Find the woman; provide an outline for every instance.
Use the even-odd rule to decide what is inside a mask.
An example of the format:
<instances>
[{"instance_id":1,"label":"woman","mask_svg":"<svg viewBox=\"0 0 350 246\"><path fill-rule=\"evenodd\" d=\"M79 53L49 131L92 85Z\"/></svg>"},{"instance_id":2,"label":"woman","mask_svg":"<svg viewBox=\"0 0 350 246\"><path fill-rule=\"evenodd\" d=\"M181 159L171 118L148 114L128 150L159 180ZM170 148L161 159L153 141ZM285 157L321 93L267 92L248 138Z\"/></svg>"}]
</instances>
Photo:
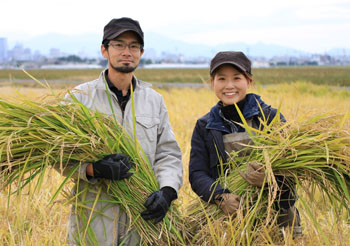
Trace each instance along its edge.
<instances>
[{"instance_id":1,"label":"woman","mask_svg":"<svg viewBox=\"0 0 350 246\"><path fill-rule=\"evenodd\" d=\"M228 215L234 214L239 207L241 200L239 196L218 185L213 185L219 176L219 165L221 160L224 164L227 160L227 154L234 150L239 150L241 145L237 144L239 142L247 143L250 139L248 134L243 127L240 126L241 120L234 104L238 106L248 124L255 128L261 128L259 118L266 118L269 124L276 115L277 110L266 104L262 101L259 95L247 93L252 84L251 61L241 52L229 52L219 52L212 60L210 66L210 75L211 85L219 101L209 112L198 120L194 129L191 144L191 149L189 169L189 178L193 191L205 201L211 203L215 203ZM294 235L300 235L301 231L299 214L294 205L295 202L294 191L290 189L281 175L276 177L280 190L280 198L277 204L280 211L280 215L278 221L280 227L284 227L294 225L293 232ZM242 173L243 178L251 185L261 187L264 181L265 173L262 165L258 163L248 163L246 173ZM281 121L285 121L283 115L279 115Z\"/></svg>"}]
</instances>

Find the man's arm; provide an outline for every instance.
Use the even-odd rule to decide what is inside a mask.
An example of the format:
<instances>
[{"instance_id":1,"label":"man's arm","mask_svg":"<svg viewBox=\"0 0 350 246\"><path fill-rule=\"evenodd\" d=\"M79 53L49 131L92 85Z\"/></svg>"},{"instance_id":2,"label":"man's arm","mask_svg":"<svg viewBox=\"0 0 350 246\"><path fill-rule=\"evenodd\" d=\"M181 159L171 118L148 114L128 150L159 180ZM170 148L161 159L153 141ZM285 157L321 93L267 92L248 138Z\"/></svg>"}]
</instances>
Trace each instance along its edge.
<instances>
[{"instance_id":1,"label":"man's arm","mask_svg":"<svg viewBox=\"0 0 350 246\"><path fill-rule=\"evenodd\" d=\"M173 200L177 199L177 194L182 184L182 169L181 152L169 122L167 110L162 99L160 103L160 112L159 116L160 120L159 126L157 132L157 143L155 157L155 161L153 168L156 177L160 187L160 189L149 196L144 205L147 209L140 214L146 220L154 219L155 224L161 221L165 216Z\"/></svg>"},{"instance_id":2,"label":"man's arm","mask_svg":"<svg viewBox=\"0 0 350 246\"><path fill-rule=\"evenodd\" d=\"M58 165L55 165L53 166L56 171L60 173L64 176L68 176L71 173L72 169L77 168L77 170L72 174L71 178L76 179L80 179L90 183L96 183L97 180L95 179L91 179L90 174L87 169L88 169L88 165L89 166L93 167L91 163L86 163L80 164L79 162L75 161L76 162L71 162L61 169L62 168ZM79 165L78 167L76 166Z\"/></svg>"},{"instance_id":3,"label":"man's arm","mask_svg":"<svg viewBox=\"0 0 350 246\"><path fill-rule=\"evenodd\" d=\"M168 116L168 112L164 104L163 99L161 99L160 106L160 123L158 128L157 137L157 143L155 157L155 162L153 166L154 171L157 179L159 183L160 189L167 186L173 188L177 193L182 185L182 179L183 169L181 155L181 151L174 134L171 128Z\"/></svg>"}]
</instances>

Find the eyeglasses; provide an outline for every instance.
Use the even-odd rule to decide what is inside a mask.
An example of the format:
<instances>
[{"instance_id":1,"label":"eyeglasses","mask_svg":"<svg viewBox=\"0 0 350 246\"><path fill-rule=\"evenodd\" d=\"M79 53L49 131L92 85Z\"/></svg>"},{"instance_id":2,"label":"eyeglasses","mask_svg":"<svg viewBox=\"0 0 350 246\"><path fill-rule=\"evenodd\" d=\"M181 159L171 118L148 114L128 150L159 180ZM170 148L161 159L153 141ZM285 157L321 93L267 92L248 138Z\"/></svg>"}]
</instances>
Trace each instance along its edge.
<instances>
[{"instance_id":1,"label":"eyeglasses","mask_svg":"<svg viewBox=\"0 0 350 246\"><path fill-rule=\"evenodd\" d=\"M125 50L126 47L128 47L131 52L136 52L141 50L142 49L142 45L138 43L133 43L127 44L123 42L112 42L107 45L114 47L113 48L120 51Z\"/></svg>"}]
</instances>

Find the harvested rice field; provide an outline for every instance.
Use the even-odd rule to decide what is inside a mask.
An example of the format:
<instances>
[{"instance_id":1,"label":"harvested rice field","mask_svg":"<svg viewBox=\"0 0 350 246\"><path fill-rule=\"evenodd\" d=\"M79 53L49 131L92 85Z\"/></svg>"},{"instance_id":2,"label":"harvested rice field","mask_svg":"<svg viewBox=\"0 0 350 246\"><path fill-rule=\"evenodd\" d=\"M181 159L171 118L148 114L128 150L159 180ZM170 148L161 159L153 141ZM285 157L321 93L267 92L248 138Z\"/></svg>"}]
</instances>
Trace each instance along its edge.
<instances>
[{"instance_id":1,"label":"harvested rice field","mask_svg":"<svg viewBox=\"0 0 350 246\"><path fill-rule=\"evenodd\" d=\"M163 97L167 106L171 125L181 149L184 170L183 185L175 204L184 221L184 230L188 230L193 239L188 239L184 245L291 245L350 245L350 227L349 212L345 205L349 205L348 195L345 188L340 189L338 194L343 194L343 199L337 195L336 191L329 186L329 190L335 196L327 196L321 188L312 186L312 181L305 178L301 179L304 189L298 186L298 192L299 198L296 204L301 216L301 223L303 230L303 235L293 240L287 232L284 236L279 236L280 232L269 224L265 224L256 229L243 228L241 224L250 223L242 214L234 218L210 217L210 208L207 208L208 214L203 216L196 221L191 211L194 205L202 211L206 204L201 205L196 195L192 192L188 179L188 169L191 135L197 119L208 112L217 101L216 97L209 87L198 88L186 87L170 87L162 88L154 87ZM32 182L22 190L9 196L16 185L2 187L0 195L0 245L66 245L65 241L70 207L66 199L74 182L68 181L54 201L49 203L64 179L55 169L48 169L41 181L40 189L36 186L37 182ZM280 109L292 128L302 129L302 124L316 118L327 119L327 117L339 116L339 120L332 121L333 125L326 125L310 123L310 127L317 127L318 134L334 132L335 136L339 138L343 136L340 132L349 135L350 129L350 120L347 114L350 110L350 91L344 87L339 87L340 82L328 83L316 83L313 78L299 80L295 74L293 78L288 81L276 81L271 84L257 83L249 92L259 94L266 103ZM7 82L0 85L0 99L14 101L22 96L33 101L54 105L58 101L49 96L50 92L46 89L35 86L20 84L12 85ZM53 86L56 95L63 95L73 85L68 83L63 86ZM345 157L350 152L344 143L341 150ZM278 77L264 70L265 76ZM157 81L149 76L148 81ZM331 153L330 144L327 153ZM1 155L7 154L3 149ZM54 77L60 80L65 78Z\"/></svg>"}]
</instances>

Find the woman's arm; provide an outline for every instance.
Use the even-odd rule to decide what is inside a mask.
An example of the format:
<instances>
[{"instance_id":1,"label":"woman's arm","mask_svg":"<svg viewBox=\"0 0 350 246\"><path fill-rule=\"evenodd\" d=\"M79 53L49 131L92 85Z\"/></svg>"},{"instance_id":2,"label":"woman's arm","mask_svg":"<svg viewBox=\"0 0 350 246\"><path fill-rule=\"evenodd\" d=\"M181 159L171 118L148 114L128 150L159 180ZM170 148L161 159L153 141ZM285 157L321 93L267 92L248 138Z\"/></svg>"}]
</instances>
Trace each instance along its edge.
<instances>
[{"instance_id":1,"label":"woman's arm","mask_svg":"<svg viewBox=\"0 0 350 246\"><path fill-rule=\"evenodd\" d=\"M214 203L214 199L215 195L229 192L221 187L218 183L215 187L216 178L212 176L210 165L209 150L205 140L204 134L205 128L200 126L198 120L193 133L191 143L191 148L189 168L189 180L193 191L205 201L207 202ZM214 167L217 168L217 166Z\"/></svg>"}]
</instances>

